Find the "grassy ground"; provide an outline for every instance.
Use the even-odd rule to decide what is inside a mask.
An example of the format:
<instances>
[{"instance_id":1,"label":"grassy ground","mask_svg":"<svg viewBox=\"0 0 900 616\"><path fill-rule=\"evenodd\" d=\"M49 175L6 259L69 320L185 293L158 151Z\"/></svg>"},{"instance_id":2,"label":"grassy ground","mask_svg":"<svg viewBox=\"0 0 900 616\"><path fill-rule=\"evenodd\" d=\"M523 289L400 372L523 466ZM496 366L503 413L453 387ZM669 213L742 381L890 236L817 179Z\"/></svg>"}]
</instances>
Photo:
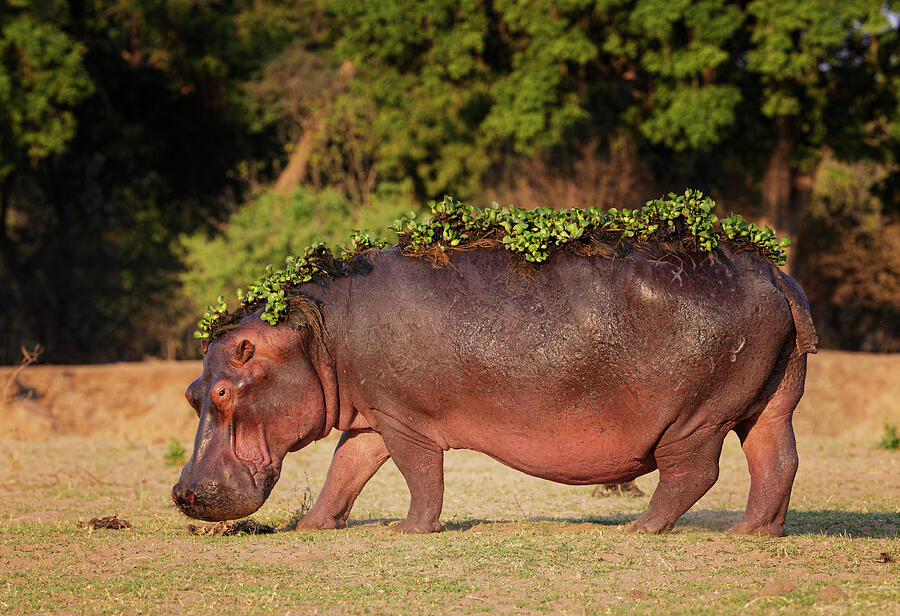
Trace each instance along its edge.
<instances>
[{"instance_id":1,"label":"grassy ground","mask_svg":"<svg viewBox=\"0 0 900 616\"><path fill-rule=\"evenodd\" d=\"M732 537L722 531L740 518L750 480L736 438L726 440L719 482L667 536L623 536L621 525L643 511L650 498L592 498L590 488L561 486L522 475L473 452L450 452L446 459L445 533L426 536L396 536L388 524L404 515L409 500L403 479L390 462L378 473L359 498L348 530L235 537L190 536L186 520L169 504L168 493L181 468L164 465L166 446L64 437L43 443L0 440L0 613L363 614L563 613L572 614L771 614L900 614L900 453L877 449L871 443L800 435L801 462L784 539ZM334 439L288 456L282 478L256 520L273 524L290 518L308 484L315 493L322 487ZM114 513L133 522L134 530L88 530L76 522ZM637 481L648 495L657 481L652 474Z\"/></svg>"}]
</instances>

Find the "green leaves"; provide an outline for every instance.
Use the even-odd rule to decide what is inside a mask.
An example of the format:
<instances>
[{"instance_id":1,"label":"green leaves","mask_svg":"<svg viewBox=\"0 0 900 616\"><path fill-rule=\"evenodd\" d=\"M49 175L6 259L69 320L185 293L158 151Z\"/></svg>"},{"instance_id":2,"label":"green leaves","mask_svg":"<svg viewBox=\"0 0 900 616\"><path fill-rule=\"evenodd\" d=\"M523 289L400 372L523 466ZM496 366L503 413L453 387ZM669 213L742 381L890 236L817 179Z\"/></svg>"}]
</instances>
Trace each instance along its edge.
<instances>
[{"instance_id":1,"label":"green leaves","mask_svg":"<svg viewBox=\"0 0 900 616\"><path fill-rule=\"evenodd\" d=\"M785 248L790 245L788 238L777 239L769 226L762 229L736 214L721 220L714 214L715 203L699 191L688 189L682 195L669 194L666 198L649 201L642 209L554 209L543 207L525 210L512 206L500 207L496 202L483 209L467 205L447 196L440 202L430 201L430 220L419 220L414 212L395 221L391 228L397 233L399 247L407 256L423 256L436 249L444 253L469 246L498 244L532 263L543 263L559 248L594 239L610 242L622 237L634 243L680 240L687 249L711 253L722 240L728 240L780 264L785 262ZM261 318L273 326L282 320L290 307L285 293L319 277L334 277L342 274L345 261L370 248L385 248L387 244L368 232L355 230L351 236L352 250L343 248L340 259L335 259L329 249L321 242L305 250L301 255L286 257L284 269L275 270L269 265L263 278L248 286L247 295L237 290L242 313L264 307ZM197 338L206 338L228 311L223 298L219 297L217 307L210 306L198 324Z\"/></svg>"},{"instance_id":2,"label":"green leaves","mask_svg":"<svg viewBox=\"0 0 900 616\"><path fill-rule=\"evenodd\" d=\"M14 4L10 7L4 7L0 16L0 179L18 165L25 166L53 154L63 152L75 133L77 123L74 107L92 93L93 85L83 63L86 47L67 34L66 12L51 3L46 14L28 3Z\"/></svg>"},{"instance_id":3,"label":"green leaves","mask_svg":"<svg viewBox=\"0 0 900 616\"><path fill-rule=\"evenodd\" d=\"M496 241L512 252L521 253L528 262L539 263L546 261L554 248L580 241L596 233L612 234L639 242L685 237L698 251L711 252L723 237L743 245L780 264L784 263L787 238L777 241L771 228L760 229L737 214L721 221L714 213L715 203L698 191L687 189L683 195L668 194L668 198L650 201L641 209L603 210L598 208L558 210L547 208L522 210L513 206L501 207L494 203L489 208L479 209L459 202L450 197L430 204L432 219L428 222L419 222L413 214L396 221L392 229L397 232L400 246L405 254L416 255L435 247L445 251L459 246L461 241L469 239L484 239Z\"/></svg>"},{"instance_id":4,"label":"green leaves","mask_svg":"<svg viewBox=\"0 0 900 616\"><path fill-rule=\"evenodd\" d=\"M239 288L237 292L241 313L245 314L261 307L264 308L260 318L271 325L277 325L286 315L289 309L289 303L286 292L319 277L331 277L339 274L343 262L335 259L324 243L320 242L308 248L299 256L288 256L282 269L274 269L272 265L267 265L265 276L255 282L248 285L246 294ZM208 338L217 325L229 315L224 299L220 296L216 307L210 306L198 323L198 330L194 332L194 339ZM357 238L363 243L373 236L368 233L354 232L354 243ZM361 244L356 243L357 250Z\"/></svg>"}]
</instances>

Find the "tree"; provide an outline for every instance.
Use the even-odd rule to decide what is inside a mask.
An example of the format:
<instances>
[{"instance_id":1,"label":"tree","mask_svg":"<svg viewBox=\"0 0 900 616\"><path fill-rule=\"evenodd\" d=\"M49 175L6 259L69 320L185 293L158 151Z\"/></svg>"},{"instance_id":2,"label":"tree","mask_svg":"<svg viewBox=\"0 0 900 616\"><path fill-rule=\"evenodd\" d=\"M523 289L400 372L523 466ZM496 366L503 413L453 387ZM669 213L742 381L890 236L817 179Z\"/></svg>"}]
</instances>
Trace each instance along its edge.
<instances>
[{"instance_id":1,"label":"tree","mask_svg":"<svg viewBox=\"0 0 900 616\"><path fill-rule=\"evenodd\" d=\"M336 47L337 57L354 62L361 78L351 85L349 95L373 101L377 110L374 127L380 177L414 192L419 197L437 197L447 191L465 198L477 192L488 171L508 154L530 154L537 148L552 148L575 137L575 129L589 118L577 91L582 84L581 69L598 54L581 19L591 11L589 0L548 5L507 1L487 2L438 0L422 4L390 0L373 5L344 0L331 3L340 32Z\"/></svg>"},{"instance_id":2,"label":"tree","mask_svg":"<svg viewBox=\"0 0 900 616\"><path fill-rule=\"evenodd\" d=\"M74 112L75 106L91 93L92 85L83 63L86 48L63 31L69 22L64 3L51 1L40 8L22 0L0 6L0 279L6 280L7 306L20 306L27 303L31 289L25 288L28 281L28 262L16 245L18 237L13 197L18 180L50 157L63 152L74 137L77 125ZM0 319L6 331L15 329L14 319Z\"/></svg>"},{"instance_id":3,"label":"tree","mask_svg":"<svg viewBox=\"0 0 900 616\"><path fill-rule=\"evenodd\" d=\"M2 347L7 360L13 359L20 343L42 342L49 361L96 361L140 357L146 353L171 355L178 309L177 276L182 267L178 251L179 233L216 224L246 195L254 175L266 180L273 170L265 163L282 144L249 104L243 85L264 62L290 41L298 28L287 5L270 1L150 3L106 0L99 2L22 2L2 11L3 54L0 60L1 155L3 172L2 285L13 290L13 297L0 308Z\"/></svg>"},{"instance_id":4,"label":"tree","mask_svg":"<svg viewBox=\"0 0 900 616\"><path fill-rule=\"evenodd\" d=\"M664 146L676 153L709 152L736 161L746 174L759 181L762 213L767 223L792 236L802 235L801 214L810 197L815 170L827 151L843 159L884 156L884 129L896 122L898 94L896 80L900 67L896 54L897 30L891 23L880 0L757 0L739 3L711 0L701 2L650 0L625 1L611 0L604 8L609 20L604 50L627 58L636 70L634 102L622 116L652 144Z\"/></svg>"},{"instance_id":5,"label":"tree","mask_svg":"<svg viewBox=\"0 0 900 616\"><path fill-rule=\"evenodd\" d=\"M589 139L627 132L639 142L644 157L655 159L659 175L716 188L728 167L758 187L764 217L781 231L795 235L816 167L826 151L840 158L883 157L889 145L886 131L896 125L898 93L897 30L880 0L596 0L576 0L549 4L508 1L407 3L388 0L374 8L350 1L338 0L331 5L341 30L335 53L356 63L362 76L354 94L377 102L378 170L385 179L412 178L418 195L431 198L445 191L470 194L493 166L537 150L574 152ZM683 161L699 161L691 169Z\"/></svg>"}]
</instances>

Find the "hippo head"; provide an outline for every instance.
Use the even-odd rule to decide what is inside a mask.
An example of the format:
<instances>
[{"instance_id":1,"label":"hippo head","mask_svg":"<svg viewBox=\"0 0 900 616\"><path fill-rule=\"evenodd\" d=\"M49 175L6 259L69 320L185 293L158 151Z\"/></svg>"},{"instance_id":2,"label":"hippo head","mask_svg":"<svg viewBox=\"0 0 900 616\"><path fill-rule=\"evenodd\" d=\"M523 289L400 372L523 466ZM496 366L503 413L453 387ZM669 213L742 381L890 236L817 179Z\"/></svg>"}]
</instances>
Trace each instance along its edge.
<instances>
[{"instance_id":1,"label":"hippo head","mask_svg":"<svg viewBox=\"0 0 900 616\"><path fill-rule=\"evenodd\" d=\"M296 321L272 326L261 321L258 313L244 318L232 329L212 342L205 353L202 375L187 388L186 399L197 412L199 423L192 456L173 489L172 497L178 507L189 517L210 521L235 519L249 515L262 506L279 477L284 456L327 434L330 429L326 407L328 388L327 352L321 342L321 329Z\"/></svg>"}]
</instances>

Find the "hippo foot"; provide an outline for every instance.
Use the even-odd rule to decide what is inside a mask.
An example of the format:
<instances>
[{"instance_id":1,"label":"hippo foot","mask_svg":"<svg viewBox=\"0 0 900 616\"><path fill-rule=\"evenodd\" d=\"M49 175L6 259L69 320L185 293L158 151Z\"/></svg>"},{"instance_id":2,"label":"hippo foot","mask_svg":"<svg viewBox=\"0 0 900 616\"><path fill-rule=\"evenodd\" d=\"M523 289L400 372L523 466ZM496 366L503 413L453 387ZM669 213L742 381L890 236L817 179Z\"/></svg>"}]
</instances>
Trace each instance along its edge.
<instances>
[{"instance_id":1,"label":"hippo foot","mask_svg":"<svg viewBox=\"0 0 900 616\"><path fill-rule=\"evenodd\" d=\"M323 517L306 515L295 525L294 530L329 530L346 528L346 521L331 517Z\"/></svg>"},{"instance_id":2,"label":"hippo foot","mask_svg":"<svg viewBox=\"0 0 900 616\"><path fill-rule=\"evenodd\" d=\"M781 524L772 523L766 524L758 524L744 520L730 527L729 534L780 537L783 535L783 528Z\"/></svg>"},{"instance_id":3,"label":"hippo foot","mask_svg":"<svg viewBox=\"0 0 900 616\"><path fill-rule=\"evenodd\" d=\"M436 532L440 532L443 530L443 526L439 522L429 523L414 523L407 519L394 524L390 527L392 531L398 534L423 534Z\"/></svg>"},{"instance_id":4,"label":"hippo foot","mask_svg":"<svg viewBox=\"0 0 900 616\"><path fill-rule=\"evenodd\" d=\"M674 525L674 523L667 523L663 520L647 519L644 516L627 524L624 528L624 534L662 534L668 532Z\"/></svg>"}]
</instances>

